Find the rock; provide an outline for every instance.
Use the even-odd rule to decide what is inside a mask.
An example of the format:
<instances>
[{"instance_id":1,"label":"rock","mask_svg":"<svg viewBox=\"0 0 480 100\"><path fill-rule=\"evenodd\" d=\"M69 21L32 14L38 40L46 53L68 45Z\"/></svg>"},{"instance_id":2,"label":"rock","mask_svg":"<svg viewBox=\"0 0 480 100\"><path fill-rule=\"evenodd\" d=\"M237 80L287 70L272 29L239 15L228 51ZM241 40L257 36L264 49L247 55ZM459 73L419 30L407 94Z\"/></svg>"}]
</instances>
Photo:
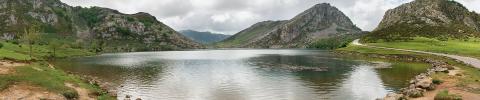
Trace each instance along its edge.
<instances>
[{"instance_id":1,"label":"rock","mask_svg":"<svg viewBox=\"0 0 480 100\"><path fill-rule=\"evenodd\" d=\"M409 89L404 92L404 94L405 94L409 97L415 98L420 97L424 96L423 95L424 90L416 88L412 88L414 89Z\"/></svg>"},{"instance_id":2,"label":"rock","mask_svg":"<svg viewBox=\"0 0 480 100\"><path fill-rule=\"evenodd\" d=\"M137 98L136 100L143 100L141 98Z\"/></svg>"},{"instance_id":3,"label":"rock","mask_svg":"<svg viewBox=\"0 0 480 100\"><path fill-rule=\"evenodd\" d=\"M390 94L386 94L388 95L384 98L380 100L400 100L405 97L404 96L403 94L392 93L388 93Z\"/></svg>"},{"instance_id":4,"label":"rock","mask_svg":"<svg viewBox=\"0 0 480 100\"><path fill-rule=\"evenodd\" d=\"M131 96L130 95L126 95L124 99L125 100L131 100Z\"/></svg>"},{"instance_id":5,"label":"rock","mask_svg":"<svg viewBox=\"0 0 480 100\"><path fill-rule=\"evenodd\" d=\"M417 79L417 82L415 83L415 87L417 87L425 89L430 87L430 85L431 87L433 83L432 80L434 80L430 77L425 77L421 79Z\"/></svg>"}]
</instances>

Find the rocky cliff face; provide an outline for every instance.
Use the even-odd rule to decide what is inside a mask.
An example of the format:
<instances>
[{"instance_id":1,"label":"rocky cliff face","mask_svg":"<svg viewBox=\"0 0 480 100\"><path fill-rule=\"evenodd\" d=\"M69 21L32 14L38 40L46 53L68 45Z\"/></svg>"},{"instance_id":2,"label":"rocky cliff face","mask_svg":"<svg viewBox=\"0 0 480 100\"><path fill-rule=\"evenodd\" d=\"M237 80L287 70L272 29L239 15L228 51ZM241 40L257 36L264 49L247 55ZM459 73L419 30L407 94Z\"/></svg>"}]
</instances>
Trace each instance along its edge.
<instances>
[{"instance_id":1,"label":"rocky cliff face","mask_svg":"<svg viewBox=\"0 0 480 100\"><path fill-rule=\"evenodd\" d=\"M287 21L280 21L270 27L264 31L256 32L256 34L263 34L255 36L252 40L247 42L241 47L258 48L305 48L306 46L319 39L326 38L343 34L360 33L362 30L355 26L348 17L335 7L331 6L332 5L325 3L321 3L323 4L318 4L311 8L298 15L292 19ZM247 29L255 29L255 27Z\"/></svg>"},{"instance_id":2,"label":"rocky cliff face","mask_svg":"<svg viewBox=\"0 0 480 100\"><path fill-rule=\"evenodd\" d=\"M415 0L415 1L408 3L402 5L396 8L387 11L383 19L379 25L372 33L383 38L391 37L396 36L411 37L415 36L434 37L458 37L469 36L473 35L480 30L480 23L479 16L476 12L471 12L461 4L452 0Z\"/></svg>"},{"instance_id":3,"label":"rocky cliff face","mask_svg":"<svg viewBox=\"0 0 480 100\"><path fill-rule=\"evenodd\" d=\"M57 35L61 37L73 37L75 42L78 44L91 44L100 45L101 49L108 52L123 51L140 51L163 50L194 48L199 48L201 45L190 40L164 24L158 21L152 16L146 13L128 14L124 14L112 9L96 7L88 8L76 7L72 7L63 3L58 0L2 0L0 3L0 28L1 26L0 34L3 34L3 39L18 39L23 34L23 30L28 27L33 25L37 25L41 28L42 34L50 34Z\"/></svg>"}]
</instances>

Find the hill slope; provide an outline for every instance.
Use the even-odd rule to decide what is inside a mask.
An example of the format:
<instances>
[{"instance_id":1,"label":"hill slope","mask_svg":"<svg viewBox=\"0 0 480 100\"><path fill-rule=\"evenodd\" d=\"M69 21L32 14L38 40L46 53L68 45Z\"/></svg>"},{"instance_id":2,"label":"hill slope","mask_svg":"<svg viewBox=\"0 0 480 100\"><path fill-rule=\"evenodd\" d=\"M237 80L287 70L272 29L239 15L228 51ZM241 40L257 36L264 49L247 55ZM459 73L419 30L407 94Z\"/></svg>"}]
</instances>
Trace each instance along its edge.
<instances>
[{"instance_id":1,"label":"hill slope","mask_svg":"<svg viewBox=\"0 0 480 100\"><path fill-rule=\"evenodd\" d=\"M233 41L233 44L242 44L240 45L232 45L235 46L253 48L306 48L307 46L320 39L326 39L324 38L334 37L346 34L353 34L360 33L362 29L360 29L353 24L350 19L339 10L331 5L326 3L321 3L323 4L318 4L298 15L290 20L286 21L271 21L263 22L256 24L249 28L239 33L231 38L227 39L226 43Z\"/></svg>"},{"instance_id":2,"label":"hill slope","mask_svg":"<svg viewBox=\"0 0 480 100\"><path fill-rule=\"evenodd\" d=\"M366 39L372 41L381 39L387 41L400 40L404 40L409 39L412 37L424 37L444 39L449 38L462 38L474 36L479 36L478 32L480 31L480 15L474 12L471 12L461 4L452 0L415 0L415 1L408 3L402 5L393 9L388 10L385 15L382 21L374 31L368 35Z\"/></svg>"},{"instance_id":3,"label":"hill slope","mask_svg":"<svg viewBox=\"0 0 480 100\"><path fill-rule=\"evenodd\" d=\"M0 36L5 40L18 40L22 35L25 29L32 26L38 26L43 36L49 36L42 38L54 38L65 39L79 47L88 48L88 46L95 45L97 49L107 52L128 51L141 51L164 50L191 48L200 48L201 45L190 40L164 24L156 20L156 18L146 13L128 14L124 14L112 9L96 7L89 8L73 7L65 4L58 0L2 0L0 3Z\"/></svg>"},{"instance_id":4,"label":"hill slope","mask_svg":"<svg viewBox=\"0 0 480 100\"><path fill-rule=\"evenodd\" d=\"M222 47L244 47L249 44L249 42L255 41L258 40L267 35L272 31L280 26L286 22L288 21L263 21L265 22L260 22L255 24L244 30L243 30L236 34L226 39L219 43L217 43L217 46Z\"/></svg>"},{"instance_id":5,"label":"hill slope","mask_svg":"<svg viewBox=\"0 0 480 100\"><path fill-rule=\"evenodd\" d=\"M218 42L223 40L231 36L232 35L227 35L215 33L207 32L200 32L192 30L183 30L178 32L189 38L195 41L200 43L207 44Z\"/></svg>"}]
</instances>

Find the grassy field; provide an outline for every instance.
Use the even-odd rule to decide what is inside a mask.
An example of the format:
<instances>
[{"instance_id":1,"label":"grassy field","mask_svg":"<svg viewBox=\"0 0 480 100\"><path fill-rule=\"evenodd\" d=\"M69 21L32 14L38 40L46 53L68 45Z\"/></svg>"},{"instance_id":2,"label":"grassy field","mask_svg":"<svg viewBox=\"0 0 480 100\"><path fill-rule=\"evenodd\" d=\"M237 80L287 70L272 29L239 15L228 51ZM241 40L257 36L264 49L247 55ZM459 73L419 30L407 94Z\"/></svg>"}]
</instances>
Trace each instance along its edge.
<instances>
[{"instance_id":1,"label":"grassy field","mask_svg":"<svg viewBox=\"0 0 480 100\"><path fill-rule=\"evenodd\" d=\"M452 54L454 54L473 57L480 58L480 39L459 40L440 41L436 39L424 38L417 37L412 40L404 42L386 42L370 43L366 43L369 45L385 47L397 48L406 49L434 52Z\"/></svg>"},{"instance_id":2,"label":"grassy field","mask_svg":"<svg viewBox=\"0 0 480 100\"><path fill-rule=\"evenodd\" d=\"M49 48L49 46L47 45L33 45L32 53L32 57L29 56L29 46L27 45L19 45L6 42L0 42L3 46L0 50L0 59L7 59L21 61L28 61L33 59L36 60L44 60L47 58L51 57L53 54L53 49ZM60 47L56 49L55 57L59 58L70 57L79 56L94 55L95 53L90 52L87 50L79 49L75 49L67 47Z\"/></svg>"},{"instance_id":3,"label":"grassy field","mask_svg":"<svg viewBox=\"0 0 480 100\"><path fill-rule=\"evenodd\" d=\"M348 45L347 47L343 48L335 49L338 51L345 51L361 53L368 54L415 54L415 53L399 51L395 51L387 50L376 48L370 48L362 46L360 46Z\"/></svg>"}]
</instances>

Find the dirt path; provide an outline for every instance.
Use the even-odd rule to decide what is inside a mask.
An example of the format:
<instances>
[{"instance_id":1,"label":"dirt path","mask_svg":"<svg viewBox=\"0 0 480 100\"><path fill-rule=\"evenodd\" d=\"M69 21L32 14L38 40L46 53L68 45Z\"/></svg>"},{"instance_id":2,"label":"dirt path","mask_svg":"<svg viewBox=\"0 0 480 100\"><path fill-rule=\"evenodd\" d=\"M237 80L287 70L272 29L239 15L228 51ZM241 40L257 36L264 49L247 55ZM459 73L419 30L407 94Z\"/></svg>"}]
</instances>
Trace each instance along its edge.
<instances>
[{"instance_id":1,"label":"dirt path","mask_svg":"<svg viewBox=\"0 0 480 100\"><path fill-rule=\"evenodd\" d=\"M0 75L3 75L13 73L15 72L14 68L19 66L23 66L27 65L23 63L19 63L11 61L4 60L0 60Z\"/></svg>"},{"instance_id":2,"label":"dirt path","mask_svg":"<svg viewBox=\"0 0 480 100\"><path fill-rule=\"evenodd\" d=\"M354 45L370 47L374 48L378 48L392 50L403 51L419 53L430 54L439 56L443 56L455 59L461 61L466 64L468 64L476 68L480 68L480 60L475 58L470 57L466 57L457 55L453 55L441 53L428 52L424 51L412 50L405 49L389 48L385 47L371 46L359 43L360 39L357 39L352 42L353 46Z\"/></svg>"},{"instance_id":3,"label":"dirt path","mask_svg":"<svg viewBox=\"0 0 480 100\"><path fill-rule=\"evenodd\" d=\"M65 100L65 98L61 95L56 93L50 92L44 89L39 87L35 87L30 85L24 84L20 84L16 85L12 85L8 88L0 92L0 100L42 100L40 99L49 100Z\"/></svg>"},{"instance_id":4,"label":"dirt path","mask_svg":"<svg viewBox=\"0 0 480 100\"><path fill-rule=\"evenodd\" d=\"M79 95L79 99L77 100L95 100L95 98L90 97L89 94L90 93L87 89L76 86L75 85L70 83L66 83L65 86L69 87L75 90Z\"/></svg>"},{"instance_id":5,"label":"dirt path","mask_svg":"<svg viewBox=\"0 0 480 100\"><path fill-rule=\"evenodd\" d=\"M410 100L433 100L437 93L441 92L439 91L448 90L449 92L449 94L454 94L461 95L463 100L475 100L479 98L480 98L480 95L468 92L465 91L461 89L456 87L456 76L448 76L444 81L442 84L438 85L434 91L429 91L425 93L424 92L424 96L419 98L414 98Z\"/></svg>"}]
</instances>

